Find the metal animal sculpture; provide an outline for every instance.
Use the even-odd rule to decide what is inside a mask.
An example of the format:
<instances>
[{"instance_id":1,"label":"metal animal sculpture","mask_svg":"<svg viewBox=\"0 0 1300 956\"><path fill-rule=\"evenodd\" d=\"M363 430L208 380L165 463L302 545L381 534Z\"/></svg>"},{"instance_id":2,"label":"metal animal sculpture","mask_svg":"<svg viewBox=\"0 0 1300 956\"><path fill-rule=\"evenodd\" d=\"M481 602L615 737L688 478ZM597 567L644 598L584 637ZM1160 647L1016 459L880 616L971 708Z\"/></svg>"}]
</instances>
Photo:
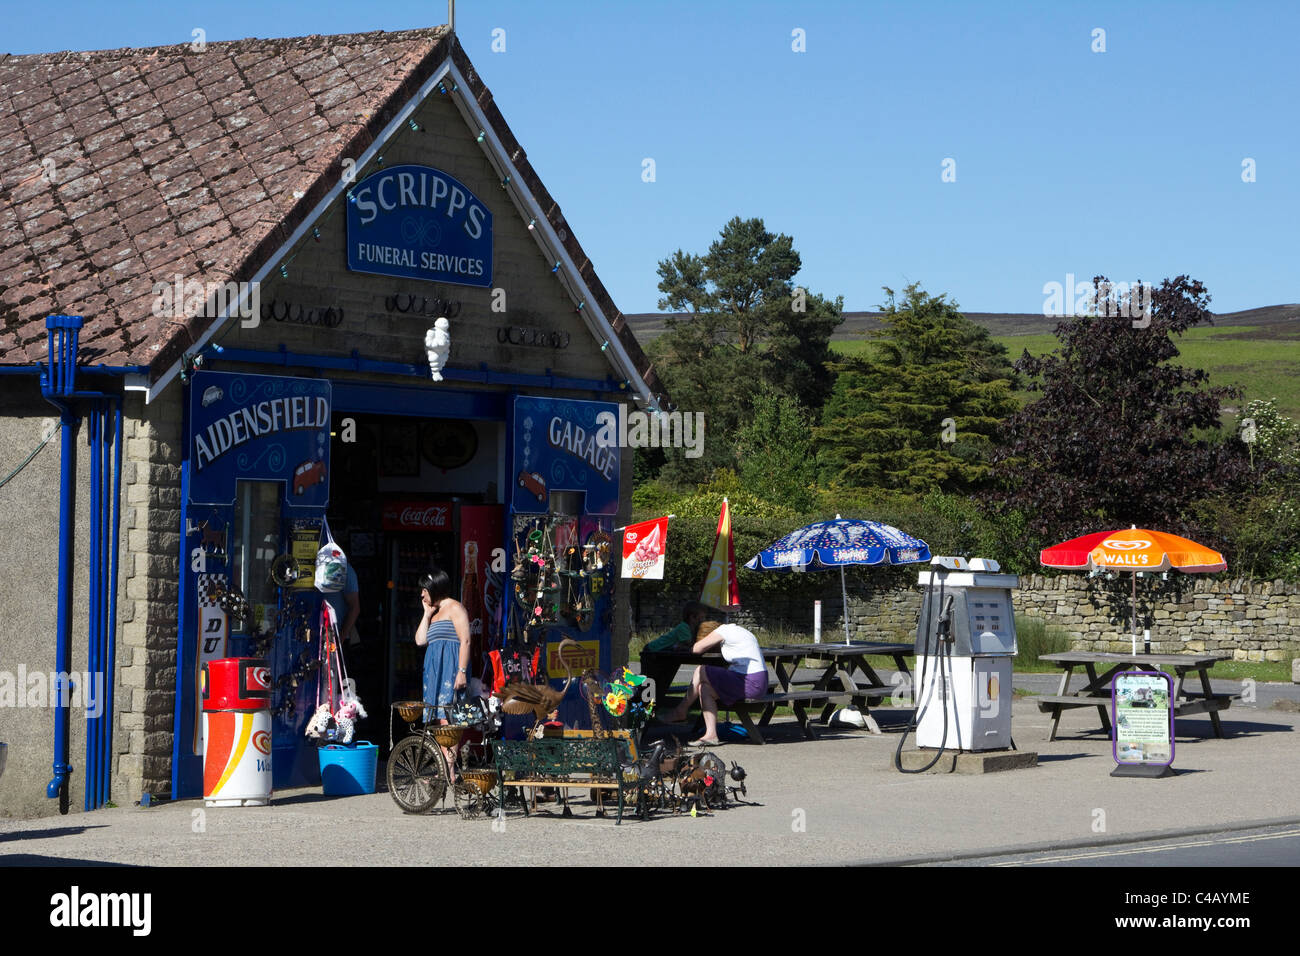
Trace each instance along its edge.
<instances>
[{"instance_id":1,"label":"metal animal sculpture","mask_svg":"<svg viewBox=\"0 0 1300 956\"><path fill-rule=\"evenodd\" d=\"M226 550L226 531L213 529L207 520L197 527L203 530L199 548L208 552L210 544L212 553L224 554Z\"/></svg>"},{"instance_id":2,"label":"metal animal sculpture","mask_svg":"<svg viewBox=\"0 0 1300 956\"><path fill-rule=\"evenodd\" d=\"M582 674L580 679L587 699L593 737L603 738L608 736L601 712L601 703L603 696L603 686L595 670L587 670Z\"/></svg>"},{"instance_id":3,"label":"metal animal sculpture","mask_svg":"<svg viewBox=\"0 0 1300 956\"><path fill-rule=\"evenodd\" d=\"M740 798L747 795L747 790L744 781L747 775L745 770L733 761L728 775L733 779L738 786L727 786L727 791L735 802L739 803L744 802Z\"/></svg>"},{"instance_id":4,"label":"metal animal sculpture","mask_svg":"<svg viewBox=\"0 0 1300 956\"><path fill-rule=\"evenodd\" d=\"M497 695L501 701L501 709L506 713L516 715L532 713L536 718L535 728L548 718L557 708L566 695L573 679L572 669L564 653L567 646L579 647L578 643L569 637L560 642L557 652L566 669L566 679L562 689L556 690L550 687L516 682L512 682L504 686Z\"/></svg>"},{"instance_id":5,"label":"metal animal sculpture","mask_svg":"<svg viewBox=\"0 0 1300 956\"><path fill-rule=\"evenodd\" d=\"M690 756L678 771L677 786L685 804L691 804L693 814L702 805L706 808L725 807L726 792L725 787L726 764L716 755L710 752Z\"/></svg>"}]
</instances>

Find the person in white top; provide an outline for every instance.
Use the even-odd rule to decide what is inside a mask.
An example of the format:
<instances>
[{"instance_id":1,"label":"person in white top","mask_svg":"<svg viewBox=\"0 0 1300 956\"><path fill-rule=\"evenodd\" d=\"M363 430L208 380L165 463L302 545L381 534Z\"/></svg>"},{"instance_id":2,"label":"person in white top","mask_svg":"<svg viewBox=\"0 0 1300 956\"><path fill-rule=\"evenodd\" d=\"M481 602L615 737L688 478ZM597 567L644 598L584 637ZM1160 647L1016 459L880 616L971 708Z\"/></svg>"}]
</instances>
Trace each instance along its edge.
<instances>
[{"instance_id":1,"label":"person in white top","mask_svg":"<svg viewBox=\"0 0 1300 956\"><path fill-rule=\"evenodd\" d=\"M690 742L691 746L720 746L717 731L717 713L719 703L726 705L762 696L768 690L768 674L757 639L752 633L738 625L706 621L699 626L692 653L701 654L720 648L722 656L729 666L725 668L711 665L699 665L694 672L690 691L681 705L664 719L674 723L684 722L691 705L699 699L705 725L705 733L700 739Z\"/></svg>"}]
</instances>

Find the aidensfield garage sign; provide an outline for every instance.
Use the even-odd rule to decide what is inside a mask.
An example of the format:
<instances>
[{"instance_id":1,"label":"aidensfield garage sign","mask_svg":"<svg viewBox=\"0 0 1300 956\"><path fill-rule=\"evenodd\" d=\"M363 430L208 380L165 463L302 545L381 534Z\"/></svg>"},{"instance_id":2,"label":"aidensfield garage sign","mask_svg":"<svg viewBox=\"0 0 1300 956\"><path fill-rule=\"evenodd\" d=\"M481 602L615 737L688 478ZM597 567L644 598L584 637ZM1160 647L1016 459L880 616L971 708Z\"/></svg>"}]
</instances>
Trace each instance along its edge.
<instances>
[{"instance_id":1,"label":"aidensfield garage sign","mask_svg":"<svg viewBox=\"0 0 1300 956\"><path fill-rule=\"evenodd\" d=\"M492 213L468 188L449 175L432 167L401 165L379 170L350 188L347 206L347 250L349 271L489 288L492 282Z\"/></svg>"}]
</instances>

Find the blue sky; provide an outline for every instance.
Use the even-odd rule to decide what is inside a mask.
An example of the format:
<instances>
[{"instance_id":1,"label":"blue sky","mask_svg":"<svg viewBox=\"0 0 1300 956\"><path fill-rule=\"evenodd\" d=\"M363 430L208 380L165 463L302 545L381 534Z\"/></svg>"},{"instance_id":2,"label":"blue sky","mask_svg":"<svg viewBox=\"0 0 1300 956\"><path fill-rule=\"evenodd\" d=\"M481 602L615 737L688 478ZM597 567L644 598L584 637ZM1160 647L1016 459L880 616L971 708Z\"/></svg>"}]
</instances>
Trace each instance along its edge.
<instances>
[{"instance_id":1,"label":"blue sky","mask_svg":"<svg viewBox=\"0 0 1300 956\"><path fill-rule=\"evenodd\" d=\"M1300 32L1300 4L1172 2L677 2L462 2L456 8L461 41L623 312L657 309L656 263L678 248L701 253L731 216L762 217L770 229L792 235L805 265L798 279L815 293L844 296L846 310L874 309L882 288L917 281L972 311L1041 312L1044 283L1104 273L1117 281L1153 281L1185 272L1206 283L1220 312L1300 301L1296 286L1300 187L1300 149L1294 43ZM6 3L0 51L20 53L181 43L202 27L210 40L405 29L444 22L445 2L92 3L70 0L56 9ZM1256 182L1241 180L1245 159L1254 159ZM955 182L942 182L944 160L955 161ZM492 52L495 29L504 30L505 52ZM641 179L646 158L655 162L655 182ZM794 52L794 30L803 30L806 52ZM1105 52L1093 52L1096 29L1104 30Z\"/></svg>"}]
</instances>

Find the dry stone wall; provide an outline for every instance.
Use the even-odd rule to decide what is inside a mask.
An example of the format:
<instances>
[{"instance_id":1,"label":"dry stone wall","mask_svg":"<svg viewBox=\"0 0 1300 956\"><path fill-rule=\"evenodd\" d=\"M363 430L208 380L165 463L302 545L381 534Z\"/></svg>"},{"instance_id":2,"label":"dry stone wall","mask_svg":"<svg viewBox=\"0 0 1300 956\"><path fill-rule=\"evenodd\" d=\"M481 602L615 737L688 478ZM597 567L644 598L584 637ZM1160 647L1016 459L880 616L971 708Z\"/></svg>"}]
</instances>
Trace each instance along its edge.
<instances>
[{"instance_id":1,"label":"dry stone wall","mask_svg":"<svg viewBox=\"0 0 1300 956\"><path fill-rule=\"evenodd\" d=\"M1279 581L1250 581L1172 574L1168 581L1152 576L1137 580L1137 633L1149 628L1154 652L1217 652L1239 660L1286 661L1300 653L1300 586ZM1075 650L1128 651L1133 582L1127 574L1112 578L1071 575L1027 575L1012 596L1017 614L1040 619L1067 632ZM913 641L920 604L920 589L896 585L884 586L852 578L847 583L849 598L848 633L853 640L886 640ZM752 630L793 637L810 636L814 627L811 598L779 596L750 601L730 619ZM642 582L632 588L633 631L639 638L653 637L672 627L679 618L681 605L699 593ZM844 627L838 576L829 576L821 596L823 640L843 639Z\"/></svg>"}]
</instances>

